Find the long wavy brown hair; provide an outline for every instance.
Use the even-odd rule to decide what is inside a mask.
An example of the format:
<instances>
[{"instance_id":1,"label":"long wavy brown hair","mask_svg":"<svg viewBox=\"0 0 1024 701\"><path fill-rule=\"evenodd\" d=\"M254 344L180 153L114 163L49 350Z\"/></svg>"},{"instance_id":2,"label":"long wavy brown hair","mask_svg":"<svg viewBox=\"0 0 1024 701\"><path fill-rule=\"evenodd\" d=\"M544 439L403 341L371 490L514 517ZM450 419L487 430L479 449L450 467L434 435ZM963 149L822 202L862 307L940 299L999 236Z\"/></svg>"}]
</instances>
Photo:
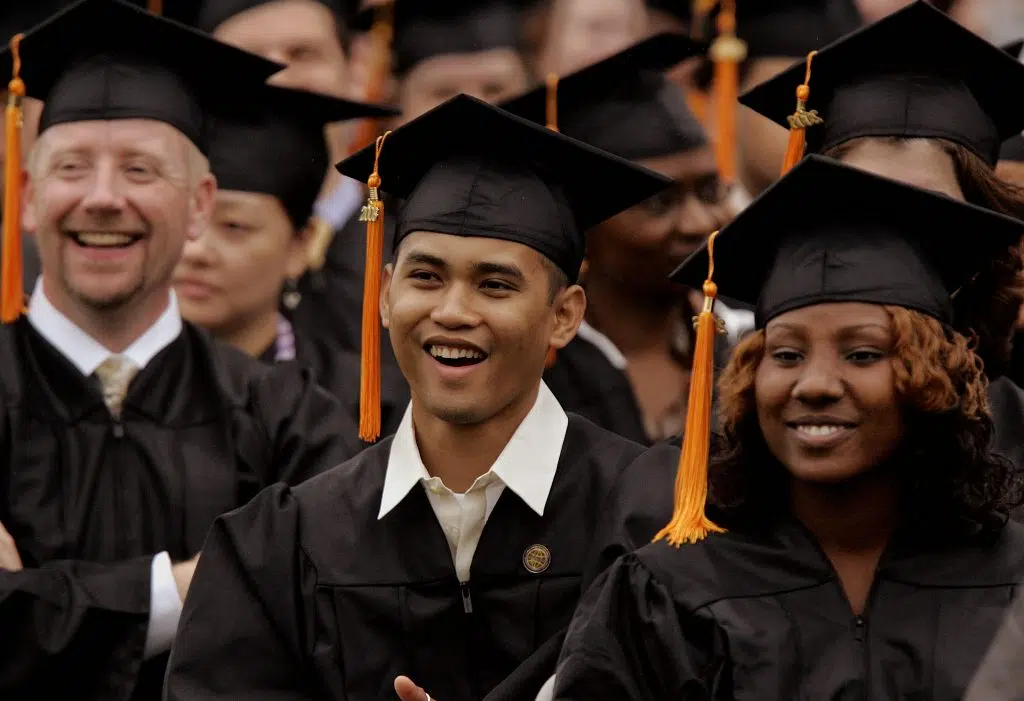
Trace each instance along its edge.
<instances>
[{"instance_id":1,"label":"long wavy brown hair","mask_svg":"<svg viewBox=\"0 0 1024 701\"><path fill-rule=\"evenodd\" d=\"M1019 244L1008 248L1003 255L997 256L953 297L954 328L975 341L977 353L984 363L986 374L992 379L1006 372L1011 361L1012 341L1020 308L1024 301L1024 259ZM928 139L939 145L952 160L960 187L967 202L1024 220L1024 189L997 175L994 169L965 147L943 139ZM824 155L840 161L861 139L854 139L827 150ZM905 137L871 137L895 144L907 141ZM964 232L964 246L971 246L971 236L984 232Z\"/></svg>"},{"instance_id":2,"label":"long wavy brown hair","mask_svg":"<svg viewBox=\"0 0 1024 701\"><path fill-rule=\"evenodd\" d=\"M905 515L936 529L946 525L961 531L996 530L1004 524L1011 509L1024 501L1024 483L1008 461L990 451L993 426L987 407L987 383L980 360L965 337L924 314L900 307L884 306L891 320L893 347L890 360L894 371L896 396L904 411L906 432L896 460L905 489ZM758 422L755 395L755 376L766 351L764 330L751 333L736 348L718 383L721 434L717 436L711 474L711 501L720 518L732 527L759 526L778 515L779 508L788 502L788 472L769 451Z\"/></svg>"}]
</instances>

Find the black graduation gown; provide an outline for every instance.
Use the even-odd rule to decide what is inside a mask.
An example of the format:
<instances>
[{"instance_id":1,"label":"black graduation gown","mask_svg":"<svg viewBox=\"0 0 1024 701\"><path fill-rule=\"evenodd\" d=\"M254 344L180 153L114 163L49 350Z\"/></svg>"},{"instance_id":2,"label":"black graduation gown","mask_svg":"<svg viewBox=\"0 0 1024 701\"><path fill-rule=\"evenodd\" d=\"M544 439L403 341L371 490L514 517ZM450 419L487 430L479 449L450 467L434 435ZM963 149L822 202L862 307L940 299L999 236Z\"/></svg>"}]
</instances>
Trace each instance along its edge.
<instances>
[{"instance_id":1,"label":"black graduation gown","mask_svg":"<svg viewBox=\"0 0 1024 701\"><path fill-rule=\"evenodd\" d=\"M647 435L641 410L629 378L625 371L615 366L602 350L586 339L578 336L558 353L554 365L545 371L544 380L565 410L585 417L602 427L638 443L649 445L652 441ZM717 368L725 367L731 347L723 335L716 340L715 363Z\"/></svg>"},{"instance_id":2,"label":"black graduation gown","mask_svg":"<svg viewBox=\"0 0 1024 701\"><path fill-rule=\"evenodd\" d=\"M166 550L174 562L192 558L200 549L211 523L219 515L247 502L262 488L280 480L296 483L350 458L360 447L351 419L299 368L268 368L229 347L215 343L190 324L140 372L129 388L120 422L112 420L96 383L85 377L23 319L0 330L0 520L14 538L26 570L0 574L0 699L100 699L159 698L166 654L143 663L142 654L148 625L151 558Z\"/></svg>"},{"instance_id":3,"label":"black graduation gown","mask_svg":"<svg viewBox=\"0 0 1024 701\"><path fill-rule=\"evenodd\" d=\"M1007 376L1002 376L990 382L987 395L994 425L994 431L992 447L993 451L1009 459L1018 470L1024 470L1024 411L1024 391Z\"/></svg>"},{"instance_id":4,"label":"black graduation gown","mask_svg":"<svg viewBox=\"0 0 1024 701\"><path fill-rule=\"evenodd\" d=\"M959 700L1010 604L1016 584L1024 578L1024 526L1011 522L996 539L943 543L932 549L912 546L913 539L897 540L882 558L865 615L855 617L825 556L801 526L784 525L760 536L714 535L699 544L676 549L660 541L625 556L606 571L580 605L559 663L555 698L580 700L701 699L765 701L883 699Z\"/></svg>"},{"instance_id":5,"label":"black graduation gown","mask_svg":"<svg viewBox=\"0 0 1024 701\"><path fill-rule=\"evenodd\" d=\"M185 607L168 672L167 701L203 701L216 698L256 698L279 701L315 698L354 701L394 698L393 679L405 673L441 701L478 701L483 698L532 699L553 670L565 629L585 584L592 580L602 559L617 556L615 506L624 490L639 492L629 500L635 504L655 503L672 484L635 478L630 469L641 448L572 414L543 518L537 515L512 490L504 490L484 528L466 590L461 592L447 541L422 488L417 487L385 518L377 520L391 438L368 449L350 463L295 488L273 487L244 508L217 520L210 534ZM526 570L523 554L536 544L550 551L550 567L538 574ZM665 513L650 515L651 530L664 523Z\"/></svg>"},{"instance_id":6,"label":"black graduation gown","mask_svg":"<svg viewBox=\"0 0 1024 701\"><path fill-rule=\"evenodd\" d=\"M318 384L334 396L358 425L359 418L360 370L360 358L357 352L343 351L320 338L312 338L296 331L295 336L296 362L310 369ZM400 424L410 400L408 384L396 365L381 365L381 438L394 434ZM267 364L276 364L276 345L271 345L259 358Z\"/></svg>"}]
</instances>

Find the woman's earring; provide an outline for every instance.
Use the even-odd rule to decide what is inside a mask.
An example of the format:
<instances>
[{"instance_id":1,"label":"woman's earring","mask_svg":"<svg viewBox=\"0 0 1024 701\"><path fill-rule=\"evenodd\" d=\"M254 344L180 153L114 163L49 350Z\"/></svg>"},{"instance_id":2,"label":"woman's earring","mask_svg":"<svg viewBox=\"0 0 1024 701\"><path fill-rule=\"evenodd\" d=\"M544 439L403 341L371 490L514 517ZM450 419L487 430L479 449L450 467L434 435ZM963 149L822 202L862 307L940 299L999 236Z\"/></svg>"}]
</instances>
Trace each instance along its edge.
<instances>
[{"instance_id":1,"label":"woman's earring","mask_svg":"<svg viewBox=\"0 0 1024 701\"><path fill-rule=\"evenodd\" d=\"M297 279L288 278L285 282L284 289L282 295L282 302L285 308L289 310L295 310L300 304L302 297L301 293L298 289Z\"/></svg>"}]
</instances>

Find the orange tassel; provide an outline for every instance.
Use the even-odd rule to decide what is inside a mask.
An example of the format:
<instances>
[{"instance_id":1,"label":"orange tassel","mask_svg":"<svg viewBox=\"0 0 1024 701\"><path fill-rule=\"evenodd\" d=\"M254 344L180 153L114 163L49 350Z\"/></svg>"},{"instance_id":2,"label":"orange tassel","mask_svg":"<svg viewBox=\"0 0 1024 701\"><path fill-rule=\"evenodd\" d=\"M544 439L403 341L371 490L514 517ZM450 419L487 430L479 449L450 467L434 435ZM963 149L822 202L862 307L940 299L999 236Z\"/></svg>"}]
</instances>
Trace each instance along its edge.
<instances>
[{"instance_id":1,"label":"orange tassel","mask_svg":"<svg viewBox=\"0 0 1024 701\"><path fill-rule=\"evenodd\" d=\"M725 532L705 516L705 509L708 492L708 464L710 449L712 396L715 334L721 332L720 321L713 315L713 307L717 294L717 287L712 279L714 269L713 244L719 232L714 232L708 240L709 273L703 286L704 302L702 310L695 320L696 336L683 445L675 485L675 499L674 512L670 523L654 537L653 542L665 538L670 545L678 547L684 542L694 543L705 538L710 532Z\"/></svg>"},{"instance_id":2,"label":"orange tassel","mask_svg":"<svg viewBox=\"0 0 1024 701\"><path fill-rule=\"evenodd\" d=\"M687 106L700 123L704 123L707 118L708 95L695 89L687 89L685 95Z\"/></svg>"},{"instance_id":3,"label":"orange tassel","mask_svg":"<svg viewBox=\"0 0 1024 701\"><path fill-rule=\"evenodd\" d=\"M806 103L810 95L810 89L809 84L811 76L812 61L818 51L812 51L807 55L806 64L805 82L796 89L797 106L795 113L787 118L790 127L788 145L780 175L785 175L803 158L806 147L806 128L823 123L823 119L818 114L816 110L806 110Z\"/></svg>"},{"instance_id":4,"label":"orange tassel","mask_svg":"<svg viewBox=\"0 0 1024 701\"><path fill-rule=\"evenodd\" d=\"M362 318L359 437L366 442L374 442L379 438L381 430L381 405L380 314L379 310L383 261L383 243L384 205L378 194L381 181L379 174L379 160L382 148L389 131L377 138L374 167L367 183L369 192L367 204L362 208L359 220L367 223L367 250L366 254Z\"/></svg>"},{"instance_id":5,"label":"orange tassel","mask_svg":"<svg viewBox=\"0 0 1024 701\"><path fill-rule=\"evenodd\" d=\"M546 94L546 127L551 130L557 132L559 132L557 114L557 90L559 81L559 77L553 73L548 73L546 80L547 91Z\"/></svg>"},{"instance_id":6,"label":"orange tassel","mask_svg":"<svg viewBox=\"0 0 1024 701\"><path fill-rule=\"evenodd\" d=\"M393 25L394 5L390 2L378 7L371 33L371 58L365 95L365 101L372 103L382 102L385 98L384 91L389 77L391 46L394 32ZM378 131L378 122L374 118L360 121L351 148L353 153L373 143Z\"/></svg>"},{"instance_id":7,"label":"orange tassel","mask_svg":"<svg viewBox=\"0 0 1024 701\"><path fill-rule=\"evenodd\" d=\"M718 36L708 53L714 64L713 79L716 113L716 125L713 131L716 161L721 179L728 184L735 183L737 176L736 139L740 64L745 60L747 53L746 44L736 36L735 0L722 0L717 19Z\"/></svg>"},{"instance_id":8,"label":"orange tassel","mask_svg":"<svg viewBox=\"0 0 1024 701\"><path fill-rule=\"evenodd\" d=\"M6 153L4 179L2 259L0 257L0 283L2 287L0 294L0 321L6 324L16 321L25 309L23 286L21 209L22 203L21 135L23 119L22 103L26 93L26 87L20 77L20 42L23 35L17 34L9 41L13 59L13 76L8 86L9 95L6 110L5 147Z\"/></svg>"},{"instance_id":9,"label":"orange tassel","mask_svg":"<svg viewBox=\"0 0 1024 701\"><path fill-rule=\"evenodd\" d=\"M148 0L148 11L153 14L158 16L162 15L163 5L163 0Z\"/></svg>"}]
</instances>

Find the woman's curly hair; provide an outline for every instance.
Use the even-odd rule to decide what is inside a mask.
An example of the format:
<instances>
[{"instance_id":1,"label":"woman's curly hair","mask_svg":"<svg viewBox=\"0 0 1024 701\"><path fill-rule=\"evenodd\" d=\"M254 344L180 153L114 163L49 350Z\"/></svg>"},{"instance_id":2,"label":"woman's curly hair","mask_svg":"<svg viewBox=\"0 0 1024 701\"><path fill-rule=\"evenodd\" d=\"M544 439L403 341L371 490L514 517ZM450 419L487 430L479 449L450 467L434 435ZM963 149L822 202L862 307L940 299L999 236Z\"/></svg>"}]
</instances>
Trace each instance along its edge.
<instances>
[{"instance_id":1,"label":"woman's curly hair","mask_svg":"<svg viewBox=\"0 0 1024 701\"><path fill-rule=\"evenodd\" d=\"M900 465L905 489L904 515L933 529L945 523L958 530L994 532L1004 524L1011 509L1024 500L1024 482L1007 459L990 452L993 424L987 409L987 383L980 362L966 338L926 315L900 307L884 306L891 320L893 347L890 360L894 371L896 397L903 407L906 433L895 463ZM736 527L760 525L777 515L779 507L788 503L789 478L785 469L770 452L760 429L755 402L755 377L765 351L765 333L762 329L745 338L736 348L719 381L720 434L717 438L711 472L711 494L713 507L726 524Z\"/></svg>"},{"instance_id":2,"label":"woman's curly hair","mask_svg":"<svg viewBox=\"0 0 1024 701\"><path fill-rule=\"evenodd\" d=\"M976 352L984 363L986 374L992 379L1007 372L1011 361L1012 343L1019 311L1024 301L1024 257L1018 244L1008 248L1003 255L997 256L953 297L954 328L976 342ZM993 168L964 146L942 139L933 139L952 160L959 185L967 202L1024 220L1024 189L998 176ZM853 139L827 150L824 155L839 161L863 139ZM886 143L899 144L909 140L904 137L883 137Z\"/></svg>"}]
</instances>

